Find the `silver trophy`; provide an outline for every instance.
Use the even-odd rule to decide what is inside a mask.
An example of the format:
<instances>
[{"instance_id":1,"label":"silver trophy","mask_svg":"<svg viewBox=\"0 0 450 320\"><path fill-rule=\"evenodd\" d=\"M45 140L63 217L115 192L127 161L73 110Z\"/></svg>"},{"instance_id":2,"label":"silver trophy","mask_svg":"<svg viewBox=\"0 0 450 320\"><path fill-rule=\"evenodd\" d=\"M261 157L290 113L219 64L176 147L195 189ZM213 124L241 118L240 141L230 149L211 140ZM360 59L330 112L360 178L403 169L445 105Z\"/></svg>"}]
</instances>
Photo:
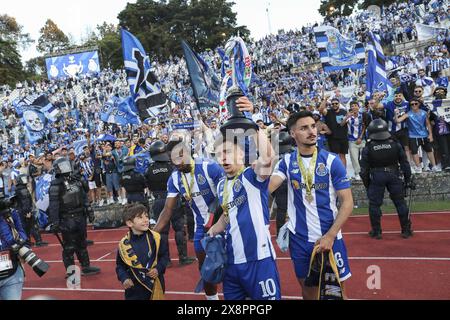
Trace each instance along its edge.
<instances>
[{"instance_id":1,"label":"silver trophy","mask_svg":"<svg viewBox=\"0 0 450 320\"><path fill-rule=\"evenodd\" d=\"M233 48L240 44L232 39L226 45L229 58L229 62L231 66L232 71L231 75L232 79L232 83L231 87L227 90L226 101L227 110L229 115L230 115L227 121L222 125L220 129L223 134L225 134L226 130L242 129L245 131L252 129L257 130L258 128L257 124L247 117L238 109L236 105L236 101L241 97L245 96L242 90L239 86L237 82L237 78L236 73L241 71L236 69L236 63L235 63L237 59L242 59L239 54L235 55Z\"/></svg>"}]
</instances>

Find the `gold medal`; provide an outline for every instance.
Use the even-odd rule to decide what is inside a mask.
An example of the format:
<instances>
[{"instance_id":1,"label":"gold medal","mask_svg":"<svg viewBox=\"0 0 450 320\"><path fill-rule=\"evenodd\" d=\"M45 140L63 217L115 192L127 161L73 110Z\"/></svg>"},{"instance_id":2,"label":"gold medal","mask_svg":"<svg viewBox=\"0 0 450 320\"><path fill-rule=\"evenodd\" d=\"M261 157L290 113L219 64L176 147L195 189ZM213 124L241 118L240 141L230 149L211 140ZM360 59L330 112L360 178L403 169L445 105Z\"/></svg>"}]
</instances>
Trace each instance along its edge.
<instances>
[{"instance_id":1,"label":"gold medal","mask_svg":"<svg viewBox=\"0 0 450 320\"><path fill-rule=\"evenodd\" d=\"M187 201L190 202L192 201L192 192L194 184L195 178L195 163L193 159L191 162L191 166L192 168L190 174L190 182L188 185L187 179L184 173L181 174L182 183L185 189L186 193L184 196Z\"/></svg>"},{"instance_id":2,"label":"gold medal","mask_svg":"<svg viewBox=\"0 0 450 320\"><path fill-rule=\"evenodd\" d=\"M318 152L316 148L312 156L312 158L310 162L308 170L305 167L301 158L299 150L296 152L298 152L297 156L297 160L305 187L306 191L305 199L308 203L312 203L314 200L314 198L312 194L312 189L314 181L314 175L316 164Z\"/></svg>"}]
</instances>

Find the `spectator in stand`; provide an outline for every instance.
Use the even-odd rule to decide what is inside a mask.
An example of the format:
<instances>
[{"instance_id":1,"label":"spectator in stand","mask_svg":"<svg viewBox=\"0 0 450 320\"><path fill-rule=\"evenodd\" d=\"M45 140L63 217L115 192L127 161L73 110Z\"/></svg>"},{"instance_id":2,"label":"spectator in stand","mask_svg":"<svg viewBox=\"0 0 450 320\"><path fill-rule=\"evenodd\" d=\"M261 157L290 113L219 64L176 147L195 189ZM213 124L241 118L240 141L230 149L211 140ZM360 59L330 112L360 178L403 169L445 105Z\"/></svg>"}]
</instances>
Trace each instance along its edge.
<instances>
[{"instance_id":1,"label":"spectator in stand","mask_svg":"<svg viewBox=\"0 0 450 320\"><path fill-rule=\"evenodd\" d=\"M348 129L346 125L345 119L347 112L339 107L342 106L337 98L333 98L331 101L331 108L327 110L327 105L328 97L326 96L322 101L319 110L325 118L325 123L331 131L332 133L328 138L328 146L330 152L338 154L345 167L346 165L346 154L348 154L349 143L348 142Z\"/></svg>"},{"instance_id":2,"label":"spectator in stand","mask_svg":"<svg viewBox=\"0 0 450 320\"><path fill-rule=\"evenodd\" d=\"M428 158L432 165L432 172L439 172L442 170L436 166L433 150L431 143L433 139L432 129L428 115L425 111L420 109L420 101L414 97L410 102L411 110L403 115L399 116L399 110L396 108L395 115L395 120L399 123L407 120L409 135L409 144L415 165L414 169L415 173L422 173L423 169L418 154L419 147L422 147L422 150L427 153Z\"/></svg>"}]
</instances>

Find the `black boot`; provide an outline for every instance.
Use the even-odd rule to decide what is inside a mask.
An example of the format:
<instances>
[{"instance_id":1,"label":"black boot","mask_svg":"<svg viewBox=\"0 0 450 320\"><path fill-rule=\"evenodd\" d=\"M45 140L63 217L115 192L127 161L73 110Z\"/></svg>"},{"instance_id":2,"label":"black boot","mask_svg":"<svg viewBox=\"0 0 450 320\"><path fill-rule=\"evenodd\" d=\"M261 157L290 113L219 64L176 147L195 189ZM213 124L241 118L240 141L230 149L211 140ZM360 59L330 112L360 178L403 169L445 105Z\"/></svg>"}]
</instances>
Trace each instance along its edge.
<instances>
[{"instance_id":1,"label":"black boot","mask_svg":"<svg viewBox=\"0 0 450 320\"><path fill-rule=\"evenodd\" d=\"M90 261L88 252L86 248L79 248L76 252L78 258L82 267L81 274L81 275L85 276L94 275L100 273L100 268L93 266L90 265Z\"/></svg>"},{"instance_id":2,"label":"black boot","mask_svg":"<svg viewBox=\"0 0 450 320\"><path fill-rule=\"evenodd\" d=\"M101 269L97 267L93 266L86 266L88 267L83 267L82 270L81 275L85 276L94 275L100 273Z\"/></svg>"},{"instance_id":3,"label":"black boot","mask_svg":"<svg viewBox=\"0 0 450 320\"><path fill-rule=\"evenodd\" d=\"M372 215L374 214L369 214L371 226L371 231L368 233L370 237L378 240L382 239L382 235L381 224L380 219L381 221L381 217L377 215L378 216Z\"/></svg>"},{"instance_id":4,"label":"black boot","mask_svg":"<svg viewBox=\"0 0 450 320\"><path fill-rule=\"evenodd\" d=\"M413 232L411 228L411 223L409 220L408 222L401 226L401 234L402 238L406 239L413 236Z\"/></svg>"},{"instance_id":5,"label":"black boot","mask_svg":"<svg viewBox=\"0 0 450 320\"><path fill-rule=\"evenodd\" d=\"M401 216L399 216L399 218L401 226L401 234L402 238L406 239L412 236L413 236L413 232L411 228L411 222L406 214Z\"/></svg>"},{"instance_id":6,"label":"black boot","mask_svg":"<svg viewBox=\"0 0 450 320\"><path fill-rule=\"evenodd\" d=\"M36 247L43 247L48 246L48 242L42 241L38 241L40 242L36 242Z\"/></svg>"},{"instance_id":7,"label":"black boot","mask_svg":"<svg viewBox=\"0 0 450 320\"><path fill-rule=\"evenodd\" d=\"M375 230L373 229L368 233L370 237L378 240L382 239L381 230Z\"/></svg>"},{"instance_id":8,"label":"black boot","mask_svg":"<svg viewBox=\"0 0 450 320\"><path fill-rule=\"evenodd\" d=\"M182 265L188 265L193 263L196 259L195 257L191 257L187 256L187 246L186 241L183 245L177 246L178 251L179 255L179 264Z\"/></svg>"}]
</instances>

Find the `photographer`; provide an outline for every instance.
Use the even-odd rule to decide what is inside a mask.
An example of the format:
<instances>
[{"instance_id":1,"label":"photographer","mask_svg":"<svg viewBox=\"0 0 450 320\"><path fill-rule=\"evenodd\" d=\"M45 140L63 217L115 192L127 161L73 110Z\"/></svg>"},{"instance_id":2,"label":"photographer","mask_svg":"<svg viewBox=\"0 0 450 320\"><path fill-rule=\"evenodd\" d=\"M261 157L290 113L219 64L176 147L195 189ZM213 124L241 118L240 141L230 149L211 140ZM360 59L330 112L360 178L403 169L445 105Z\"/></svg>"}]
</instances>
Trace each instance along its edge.
<instances>
[{"instance_id":1,"label":"photographer","mask_svg":"<svg viewBox=\"0 0 450 320\"><path fill-rule=\"evenodd\" d=\"M24 270L19 262L19 258L16 252L12 248L16 243L16 241L12 230L6 219L9 214L11 215L15 227L22 239L27 239L25 232L20 221L20 217L16 211L10 212L10 206L9 201L5 199L3 193L0 197L0 300L20 300L22 295L22 290L24 279Z\"/></svg>"}]
</instances>

